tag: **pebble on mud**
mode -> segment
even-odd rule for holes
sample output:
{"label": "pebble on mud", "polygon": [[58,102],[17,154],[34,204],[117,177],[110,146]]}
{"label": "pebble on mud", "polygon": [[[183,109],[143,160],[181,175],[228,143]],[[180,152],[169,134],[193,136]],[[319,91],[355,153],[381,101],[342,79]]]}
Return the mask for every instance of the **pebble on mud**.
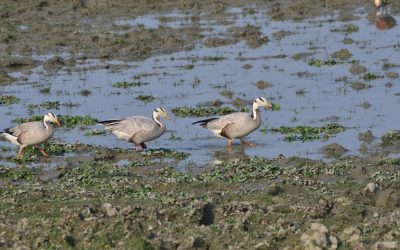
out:
{"label": "pebble on mud", "polygon": [[343,40],[343,44],[348,45],[353,43],[354,42],[353,39],[349,38],[344,38]]}
{"label": "pebble on mud", "polygon": [[357,91],[373,87],[371,85],[359,82],[355,82],[351,84],[352,89]]}
{"label": "pebble on mud", "polygon": [[261,90],[273,87],[273,85],[272,84],[262,80],[260,80],[256,83],[256,87]]}
{"label": "pebble on mud", "polygon": [[370,144],[375,138],[371,131],[372,130],[369,130],[364,133],[360,132],[358,135],[358,139],[361,141],[366,142],[368,144]]}
{"label": "pebble on mud", "polygon": [[376,194],[375,198],[376,206],[386,207],[393,208],[399,208],[400,206],[400,197],[398,193],[391,189],[386,189],[388,190],[381,190],[378,192]]}
{"label": "pebble on mud", "polygon": [[374,246],[373,249],[376,250],[384,250],[399,249],[399,243],[398,243],[395,241],[385,241],[381,242],[377,242]]}
{"label": "pebble on mud", "polygon": [[110,217],[116,216],[118,213],[117,209],[110,203],[104,203],[102,206],[104,210],[105,210],[107,215]]}
{"label": "pebble on mud", "polygon": [[331,56],[336,59],[344,60],[348,60],[352,55],[347,49],[342,49],[333,53],[332,54]]}
{"label": "pebble on mud", "polygon": [[341,240],[346,242],[351,245],[350,246],[354,248],[358,248],[363,249],[363,246],[361,241],[362,239],[362,232],[357,228],[353,226],[351,226],[346,228],[345,228],[341,234],[340,237]]}
{"label": "pebble on mud", "polygon": [[305,249],[337,249],[338,245],[338,240],[335,236],[331,236],[328,229],[325,225],[318,223],[311,223],[311,228],[307,233],[303,233],[300,239]]}
{"label": "pebble on mud", "polygon": [[367,71],[366,67],[363,66],[358,64],[353,64],[350,68],[349,70],[352,75],[360,75],[366,73]]}
{"label": "pebble on mud", "polygon": [[338,158],[345,154],[348,150],[342,146],[336,143],[332,143],[321,148],[321,150],[320,150],[323,155],[328,158]]}
{"label": "pebble on mud", "polygon": [[361,108],[362,107],[365,109],[369,109],[372,105],[368,102],[364,102],[361,104]]}
{"label": "pebble on mud", "polygon": [[399,74],[395,72],[387,72],[386,75],[387,77],[393,79],[397,79],[399,76]]}

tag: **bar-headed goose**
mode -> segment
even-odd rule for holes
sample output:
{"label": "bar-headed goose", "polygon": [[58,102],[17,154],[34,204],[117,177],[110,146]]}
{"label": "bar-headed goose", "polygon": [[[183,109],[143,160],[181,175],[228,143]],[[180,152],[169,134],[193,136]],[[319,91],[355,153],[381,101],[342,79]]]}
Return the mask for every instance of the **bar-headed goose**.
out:
{"label": "bar-headed goose", "polygon": [[153,140],[161,136],[165,132],[166,128],[164,124],[160,122],[159,117],[163,117],[166,119],[171,119],[163,108],[159,107],[153,111],[152,119],[147,117],[139,116],[125,117],[125,118],[109,120],[102,121],[98,122],[105,125],[105,129],[110,131],[116,135],[120,139],[128,141],[134,144],[136,151],[142,150],[148,148],[144,143]]}
{"label": "bar-headed goose", "polygon": [[232,146],[232,140],[236,138],[240,139],[242,143],[246,144],[248,146],[253,146],[255,145],[244,140],[243,138],[260,127],[261,121],[259,106],[260,107],[272,108],[272,104],[263,97],[259,97],[254,100],[251,113],[247,113],[241,112],[229,114],[218,118],[213,118],[197,121],[192,124],[198,124],[214,133],[216,136],[228,139],[228,147]]}
{"label": "bar-headed goose", "polygon": [[[52,113],[47,113],[44,117],[43,121],[29,122],[23,123],[15,127],[7,128],[2,133],[3,137],[12,143],[19,146],[18,157],[20,159],[22,151],[26,146],[36,146],[46,142],[54,135],[54,128],[53,123],[60,125],[56,115]],[[46,157],[48,156],[44,149],[39,148],[40,152]]]}

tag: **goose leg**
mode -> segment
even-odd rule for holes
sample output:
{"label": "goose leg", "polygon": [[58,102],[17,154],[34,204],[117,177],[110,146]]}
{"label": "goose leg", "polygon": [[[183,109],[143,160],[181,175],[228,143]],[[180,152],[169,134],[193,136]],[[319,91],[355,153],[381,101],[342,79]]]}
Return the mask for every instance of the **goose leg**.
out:
{"label": "goose leg", "polygon": [[243,140],[245,139],[240,139],[241,143],[247,145],[249,147],[254,147],[255,145],[256,144]]}
{"label": "goose leg", "polygon": [[135,147],[135,151],[138,151],[136,152],[143,150],[142,146],[141,145],[141,144],[134,143]]}
{"label": "goose leg", "polygon": [[228,139],[228,145],[227,143],[228,148],[231,148],[233,143],[234,142],[230,139]]}
{"label": "goose leg", "polygon": [[43,148],[39,148],[39,150],[44,157],[48,157],[48,155],[44,150]]}
{"label": "goose leg", "polygon": [[147,149],[147,147],[143,141],[142,143],[138,144],[140,145],[142,149]]}
{"label": "goose leg", "polygon": [[20,160],[22,152],[22,151],[25,146],[24,145],[20,145],[20,146],[17,156]]}

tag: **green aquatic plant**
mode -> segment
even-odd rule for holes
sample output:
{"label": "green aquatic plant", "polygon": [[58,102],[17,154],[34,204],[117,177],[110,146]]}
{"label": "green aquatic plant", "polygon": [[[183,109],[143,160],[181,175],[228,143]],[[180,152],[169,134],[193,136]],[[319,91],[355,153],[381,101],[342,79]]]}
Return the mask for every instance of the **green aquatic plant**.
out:
{"label": "green aquatic plant", "polygon": [[147,85],[149,85],[149,83],[145,82],[130,82],[125,81],[121,82],[117,82],[112,84],[112,87],[119,88],[124,88],[124,89],[133,87],[137,87]]}
{"label": "green aquatic plant", "polygon": [[379,161],[380,164],[389,165],[400,165],[400,158],[385,158]]}
{"label": "green aquatic plant", "polygon": [[106,134],[106,131],[104,130],[94,130],[87,132],[83,135],[88,136],[102,136]]}
{"label": "green aquatic plant", "polygon": [[34,176],[33,171],[27,168],[19,168],[17,169],[8,167],[0,166],[0,179],[9,179],[13,181],[17,181],[24,180],[28,181],[32,179]]}
{"label": "green aquatic plant", "polygon": [[15,96],[7,95],[2,95],[0,98],[0,105],[11,105],[17,103],[19,103],[20,100],[21,99]]}
{"label": "green aquatic plant", "polygon": [[339,62],[334,59],[320,60],[322,59],[312,59],[307,63],[311,66],[319,67],[324,66],[330,66],[338,64],[338,63]]}
{"label": "green aquatic plant", "polygon": [[171,136],[167,139],[174,141],[182,141],[183,140],[182,137],[178,136],[176,136],[173,132],[169,135]]}
{"label": "green aquatic plant", "polygon": [[140,153],[144,156],[153,156],[167,158],[179,160],[183,160],[187,158],[189,155],[188,153],[176,151],[171,149],[151,149],[149,150],[143,151]]}
{"label": "green aquatic plant", "polygon": [[321,127],[301,126],[291,127],[284,126],[277,128],[273,128],[269,131],[276,133],[280,133],[285,135],[284,140],[291,142],[292,141],[305,141],[322,140],[326,140],[331,137],[345,130],[344,126],[336,123],[332,123]]}
{"label": "green aquatic plant", "polygon": [[337,32],[352,33],[357,32],[359,29],[359,27],[353,24],[347,24],[343,25],[343,26],[339,28],[331,29],[332,32]]}
{"label": "green aquatic plant", "polygon": [[155,96],[151,95],[138,95],[135,99],[139,100],[140,101],[147,102],[151,102],[155,100],[156,98]]}
{"label": "green aquatic plant", "polygon": [[180,117],[198,117],[216,115],[224,115],[229,114],[235,112],[237,112],[237,110],[232,109],[229,107],[217,107],[219,108],[213,107],[189,107],[183,106],[185,107],[176,107],[172,109],[172,112],[176,115]]}
{"label": "green aquatic plant", "polygon": [[51,90],[51,87],[46,87],[39,90],[39,92],[43,94],[50,94]]}
{"label": "green aquatic plant", "polygon": [[40,104],[31,104],[27,107],[31,110],[37,108],[50,109],[54,109],[59,110],[60,106],[60,102],[58,101],[48,101]]}
{"label": "green aquatic plant", "polygon": [[400,131],[398,130],[390,130],[384,134],[381,139],[382,140],[381,145],[382,146],[384,147],[396,145],[399,143],[400,137]]}
{"label": "green aquatic plant", "polygon": [[272,103],[272,107],[271,110],[274,111],[280,111],[281,109],[281,105],[276,103]]}
{"label": "green aquatic plant", "polygon": [[369,72],[365,73],[363,76],[362,74],[362,79],[367,80],[367,81],[374,80],[378,78],[379,78],[379,76],[371,72]]}
{"label": "green aquatic plant", "polygon": [[[57,116],[61,124],[66,127],[71,128],[78,126],[89,125],[93,125],[97,123],[98,121],[97,119],[89,115],[81,116],[60,115]],[[43,116],[37,115],[26,118],[17,118],[12,121],[19,124],[26,122],[37,121],[41,121],[43,120]]]}
{"label": "green aquatic plant", "polygon": [[[172,112],[176,115],[180,117],[200,117],[216,115],[225,115],[230,114],[236,112],[248,112],[248,109],[244,107],[237,110],[233,109],[229,107],[188,107],[185,106],[181,107],[176,107],[172,109]],[[279,111],[281,108],[280,104],[272,103],[272,110],[275,111]]]}

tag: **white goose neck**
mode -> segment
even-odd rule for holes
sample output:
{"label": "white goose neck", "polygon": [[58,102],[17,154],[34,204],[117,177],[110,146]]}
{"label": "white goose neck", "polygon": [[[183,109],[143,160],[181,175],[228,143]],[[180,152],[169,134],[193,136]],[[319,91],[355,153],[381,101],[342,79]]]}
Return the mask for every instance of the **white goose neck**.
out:
{"label": "white goose neck", "polygon": [[46,116],[43,121],[43,123],[46,129],[48,130],[49,129],[49,125],[47,124],[48,120],[47,121]]}
{"label": "white goose neck", "polygon": [[162,129],[163,125],[159,120],[158,117],[160,116],[155,112],[153,112],[153,118],[156,123],[159,124],[159,125]]}
{"label": "white goose neck", "polygon": [[253,111],[252,112],[253,116],[253,120],[256,120],[257,118],[257,111],[259,107],[259,104],[256,102],[254,102],[253,105]]}

